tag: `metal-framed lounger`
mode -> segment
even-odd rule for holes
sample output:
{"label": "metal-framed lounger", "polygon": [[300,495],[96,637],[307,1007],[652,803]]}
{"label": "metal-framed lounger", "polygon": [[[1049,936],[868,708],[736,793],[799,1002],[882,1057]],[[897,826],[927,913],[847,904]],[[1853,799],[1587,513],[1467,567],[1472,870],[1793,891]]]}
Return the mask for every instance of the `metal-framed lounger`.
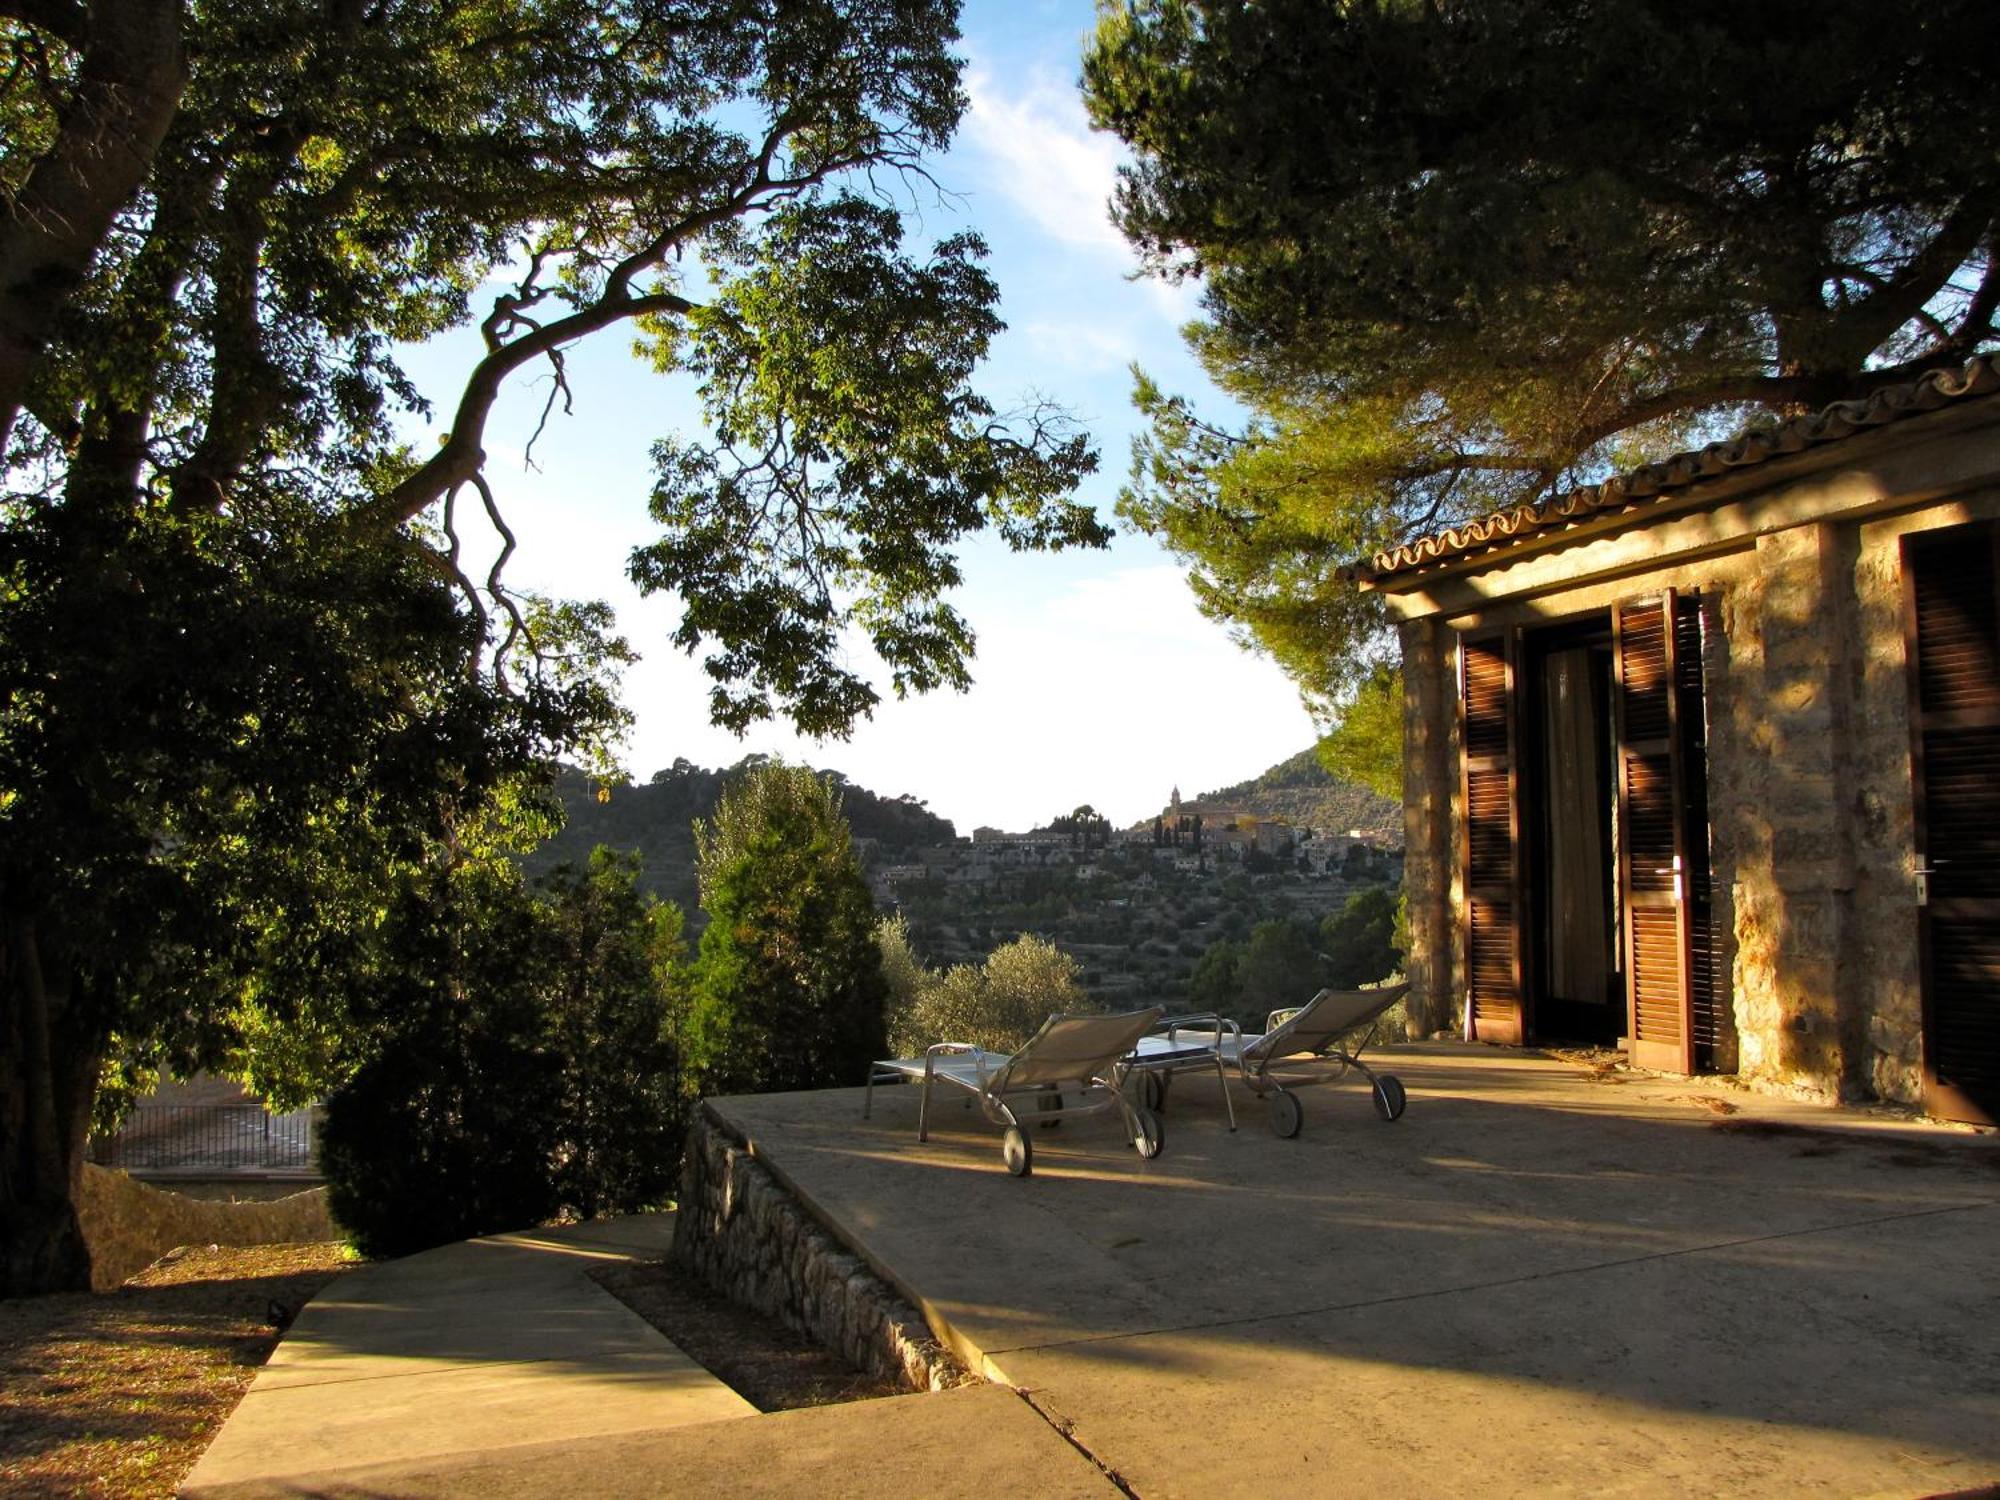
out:
{"label": "metal-framed lounger", "polygon": [[[1264,1035],[1221,1036],[1218,1044],[1225,1057],[1236,1064],[1245,1082],[1260,1098],[1269,1096],[1271,1127],[1280,1138],[1295,1138],[1303,1125],[1303,1110],[1296,1096],[1285,1086],[1334,1081],[1352,1067],[1369,1079],[1377,1113],[1384,1122],[1399,1119],[1407,1104],[1405,1087],[1392,1075],[1376,1072],[1360,1061],[1360,1054],[1372,1040],[1382,1015],[1408,992],[1408,983],[1379,988],[1344,991],[1323,989],[1303,1006],[1271,1011]],[[1271,1071],[1274,1064],[1294,1060],[1324,1060],[1336,1064],[1331,1072],[1300,1073],[1288,1071],[1281,1082]],[[1365,1026],[1368,1032],[1353,1047],[1343,1046],[1343,1038]]]}
{"label": "metal-framed lounger", "polygon": [[1010,1102],[1029,1097],[1061,1100],[1065,1090],[1074,1090],[1082,1101],[1065,1109],[1065,1118],[1114,1108],[1122,1114],[1128,1138],[1144,1158],[1155,1158],[1164,1147],[1164,1126],[1156,1112],[1129,1102],[1121,1091],[1124,1059],[1162,1016],[1161,1007],[1111,1015],[1053,1014],[1019,1050],[1007,1056],[959,1043],[943,1042],[930,1046],[922,1058],[876,1060],[871,1066],[864,1103],[864,1119],[872,1112],[872,1089],[879,1080],[920,1082],[919,1141],[928,1140],[928,1110],[933,1083],[944,1083],[976,1097],[986,1118],[1003,1128],[1002,1155],[1011,1174],[1027,1177],[1032,1171],[1032,1140]]}

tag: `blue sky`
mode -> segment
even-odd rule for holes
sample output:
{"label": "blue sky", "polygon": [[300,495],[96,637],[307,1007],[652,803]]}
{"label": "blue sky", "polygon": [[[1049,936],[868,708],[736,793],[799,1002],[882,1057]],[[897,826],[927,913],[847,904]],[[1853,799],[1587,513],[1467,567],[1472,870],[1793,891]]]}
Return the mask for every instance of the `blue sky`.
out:
{"label": "blue sky", "polygon": [[[876,792],[919,796],[969,834],[976,823],[1023,829],[1086,801],[1121,824],[1152,815],[1176,785],[1189,794],[1239,780],[1310,743],[1313,731],[1292,687],[1268,660],[1244,651],[1197,613],[1175,563],[1147,539],[1122,533],[1106,553],[1016,557],[997,544],[973,543],[963,551],[966,582],[953,599],[979,636],[971,692],[884,703],[846,742],[808,742],[772,726],[739,739],[707,724],[705,678],[666,639],[677,618],[671,598],[641,599],[624,577],[625,557],[652,534],[646,515],[649,442],[696,424],[692,389],[633,362],[613,334],[571,356],[575,415],[553,418],[527,469],[521,455],[548,389],[539,371],[516,382],[488,427],[489,474],[522,548],[508,572],[515,587],[613,602],[623,632],[644,658],[626,677],[626,700],[637,716],[625,764],[639,780],[678,757],[724,765],[753,750],[836,769]],[[1128,369],[1135,360],[1169,387],[1220,402],[1181,345],[1177,328],[1197,310],[1191,290],[1129,280],[1133,259],[1104,214],[1120,147],[1088,130],[1075,86],[1082,40],[1094,22],[1090,0],[973,1],[962,19],[971,109],[935,177],[951,198],[918,202],[911,233],[933,240],[972,226],[987,239],[1007,325],[978,384],[1003,411],[1031,392],[1056,399],[1093,433],[1102,466],[1082,493],[1108,519],[1124,476],[1134,427]],[[442,411],[473,345],[458,339],[418,353],[412,369]]]}

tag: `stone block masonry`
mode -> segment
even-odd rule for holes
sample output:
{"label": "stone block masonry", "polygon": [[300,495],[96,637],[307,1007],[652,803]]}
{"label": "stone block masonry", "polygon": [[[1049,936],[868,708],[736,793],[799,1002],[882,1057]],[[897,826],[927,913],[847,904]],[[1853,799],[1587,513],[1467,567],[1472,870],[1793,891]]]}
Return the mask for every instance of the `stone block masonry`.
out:
{"label": "stone block masonry", "polygon": [[935,1337],[919,1313],[794,1197],[705,1103],[691,1117],[673,1250],[674,1260],[722,1296],[787,1324],[872,1376],[901,1382],[913,1391],[948,1389],[974,1380]]}
{"label": "stone block masonry", "polygon": [[199,1200],[160,1190],[132,1179],[123,1172],[86,1163],[77,1200],[78,1213],[91,1255],[93,1291],[112,1291],[168,1251],[187,1244],[241,1245],[322,1242],[344,1237],[327,1213],[325,1188],[317,1188],[270,1202],[218,1202]]}

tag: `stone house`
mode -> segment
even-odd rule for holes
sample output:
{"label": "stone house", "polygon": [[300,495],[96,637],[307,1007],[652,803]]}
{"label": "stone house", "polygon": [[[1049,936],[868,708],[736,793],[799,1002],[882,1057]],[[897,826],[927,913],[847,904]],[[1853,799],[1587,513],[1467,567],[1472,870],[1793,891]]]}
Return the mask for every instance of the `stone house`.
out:
{"label": "stone house", "polygon": [[1671,1072],[1721,1072],[1818,1096],[1918,1101],[1940,1116],[1991,1123],[2000,1117],[2000,362],[1991,356],[1540,503],[1495,514],[1379,555],[1358,573],[1399,623],[1405,676],[1406,826],[1413,1014],[1419,1023],[1495,1043],[1571,1041],[1625,1045],[1634,1064]]}

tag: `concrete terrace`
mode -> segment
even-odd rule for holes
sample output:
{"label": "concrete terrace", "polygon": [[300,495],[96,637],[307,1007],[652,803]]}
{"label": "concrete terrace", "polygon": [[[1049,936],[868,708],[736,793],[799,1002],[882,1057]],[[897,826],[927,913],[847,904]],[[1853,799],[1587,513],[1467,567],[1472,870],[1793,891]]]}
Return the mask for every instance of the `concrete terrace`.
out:
{"label": "concrete terrace", "polygon": [[1170,1099],[1168,1150],[1151,1163],[1120,1147],[1108,1115],[1037,1133],[1035,1176],[1016,1181],[1001,1169],[997,1132],[954,1104],[938,1111],[930,1145],[915,1141],[916,1090],[877,1090],[874,1121],[861,1121],[858,1091],[729,1098],[717,1108],[774,1172],[919,1304],[974,1368],[1015,1387],[1098,1463],[1144,1497],[1230,1493],[1933,1494],[2000,1481],[2000,1143],[1960,1131],[1764,1099],[1714,1082],[1624,1079],[1524,1053],[1435,1044],[1389,1054],[1411,1095],[1401,1122],[1378,1122],[1358,1082],[1306,1091],[1303,1136],[1281,1142],[1240,1089],[1241,1131],[1229,1135],[1211,1082],[1183,1076]]}
{"label": "concrete terrace", "polygon": [[1411,1094],[1401,1122],[1379,1123],[1358,1083],[1306,1090],[1304,1135],[1281,1142],[1240,1088],[1241,1131],[1228,1134],[1211,1080],[1175,1082],[1164,1156],[1142,1163],[1104,1115],[1037,1132],[1034,1176],[1008,1177],[993,1129],[949,1103],[926,1146],[915,1141],[916,1090],[877,1090],[874,1120],[861,1120],[861,1090],[732,1098],[712,1106],[784,1183],[906,1293],[992,1386],[757,1417],[582,1276],[593,1258],[660,1251],[665,1219],[474,1242],[354,1273],[309,1307],[188,1485],[198,1495],[841,1495],[1140,1494],[1931,1495],[2000,1481],[2000,1142],[1986,1135],[1762,1099],[1714,1082],[1609,1077],[1531,1054],[1432,1044],[1388,1054]]}

